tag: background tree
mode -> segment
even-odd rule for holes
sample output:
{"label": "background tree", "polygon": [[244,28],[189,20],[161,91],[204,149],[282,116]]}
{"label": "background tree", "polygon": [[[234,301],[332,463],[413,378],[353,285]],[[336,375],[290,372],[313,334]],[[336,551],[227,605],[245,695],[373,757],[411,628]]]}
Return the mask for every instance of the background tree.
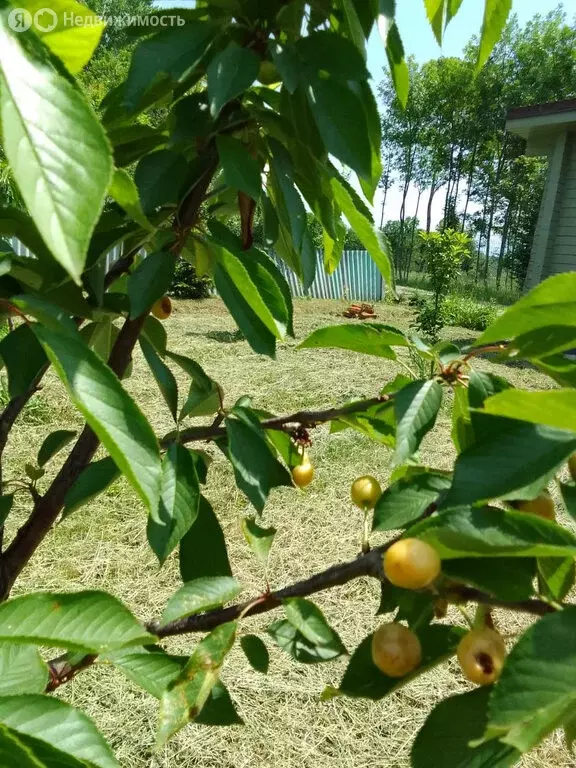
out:
{"label": "background tree", "polygon": [[[474,278],[487,280],[492,276],[501,281],[504,271],[520,285],[524,280],[530,245],[536,218],[533,210],[513,214],[518,203],[512,191],[534,183],[531,205],[541,198],[543,175],[532,173],[533,167],[519,160],[524,151],[523,140],[505,132],[506,113],[511,107],[570,98],[575,95],[576,67],[573,52],[576,45],[576,23],[560,8],[544,16],[536,15],[522,29],[513,15],[483,69],[476,77],[475,66],[479,44],[474,38],[466,47],[462,58],[440,58],[421,65],[411,62],[412,91],[409,110],[404,113],[395,101],[389,74],[379,88],[383,110],[383,123],[394,127],[384,133],[383,156],[391,159],[392,171],[387,167],[386,178],[400,178],[401,200],[398,220],[405,219],[408,188],[415,183],[415,165],[424,170],[421,183],[416,185],[419,203],[421,194],[428,197],[426,231],[430,232],[432,203],[441,188],[444,193],[442,223],[466,231],[471,225],[477,236],[477,259],[474,268]],[[402,250],[397,255],[399,277],[406,280],[408,260]],[[515,232],[521,221],[532,224],[531,232]],[[476,206],[476,213],[471,218],[470,203]],[[518,250],[522,241],[523,256]]]}

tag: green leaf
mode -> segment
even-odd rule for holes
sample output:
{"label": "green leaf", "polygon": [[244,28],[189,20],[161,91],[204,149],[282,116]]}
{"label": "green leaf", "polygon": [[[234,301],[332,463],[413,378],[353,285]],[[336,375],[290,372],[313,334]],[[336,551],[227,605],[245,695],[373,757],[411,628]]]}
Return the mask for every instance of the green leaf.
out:
{"label": "green leaf", "polygon": [[354,325],[342,324],[321,328],[315,331],[299,344],[299,348],[322,348],[329,347],[346,349],[361,353],[373,355],[395,360],[395,354],[390,346],[408,346],[408,341],[402,332],[391,326],[378,323],[359,323]]}
{"label": "green leaf", "polygon": [[428,380],[426,381],[416,381],[404,387],[395,395],[394,402],[397,424],[395,460],[399,463],[410,457],[418,448],[424,436],[433,428],[442,400],[442,387],[437,381]]}
{"label": "green leaf", "polygon": [[175,422],[178,421],[177,413],[178,409],[178,388],[176,380],[173,374],[157,353],[153,346],[149,343],[143,335],[139,340],[142,351],[155,380]]}
{"label": "green leaf", "polygon": [[228,435],[228,454],[233,467],[237,485],[242,490],[258,512],[262,512],[271,489],[280,486],[292,486],[291,474],[278,460],[268,444],[265,433],[254,414],[248,408],[236,407],[225,421]]}
{"label": "green leaf", "polygon": [[42,467],[55,455],[73,440],[78,432],[69,430],[58,430],[49,434],[43,442],[38,452],[37,459],[38,466]]}
{"label": "green leaf", "polygon": [[170,286],[173,278],[177,258],[173,254],[159,251],[147,256],[133,273],[128,277],[128,294],[130,301],[130,318],[136,318],[148,311],[153,304],[166,293]]}
{"label": "green leaf", "polygon": [[[31,750],[12,732],[3,726],[0,726],[0,764],[6,768],[46,768],[46,764],[41,762],[36,758]],[[63,768],[68,768],[68,766],[63,766]],[[72,768],[77,768],[77,766],[72,766]]]}
{"label": "green leaf", "polygon": [[143,211],[139,195],[138,189],[131,175],[123,169],[116,169],[113,176],[109,191],[110,196],[123,208],[130,217],[142,227],[149,230],[153,228]]}
{"label": "green leaf", "polygon": [[138,191],[143,211],[151,215],[157,207],[168,205],[177,205],[182,192],[189,172],[188,163],[184,155],[167,149],[161,149],[144,156],[140,161],[135,171],[134,178]]}
{"label": "green leaf", "polygon": [[574,642],[576,627],[576,608],[572,606],[543,617],[523,634],[508,656],[499,681],[491,694],[489,720],[484,739],[497,738],[503,743],[516,748],[521,752],[527,751],[570,716],[576,703],[576,648]]}
{"label": "green leaf", "polygon": [[[475,347],[517,337],[530,331],[551,326],[576,326],[576,273],[570,272],[553,276],[543,281],[509,308],[475,341]],[[509,4],[510,0],[488,0],[492,3],[497,2]]]}
{"label": "green leaf", "polygon": [[314,645],[339,650],[341,654],[347,652],[337,633],[330,627],[320,609],[311,601],[301,598],[290,598],[283,601],[286,616],[288,620],[308,641]]}
{"label": "green leaf", "polygon": [[137,406],[112,372],[76,335],[59,333],[35,324],[33,330],[54,366],[57,373],[67,388],[72,400],[122,471],[149,509],[154,509],[157,503],[160,472],[159,446],[151,427]]}
{"label": "green leaf", "polygon": [[408,530],[408,534],[431,544],[442,559],[469,557],[572,557],[576,556],[576,539],[573,534],[556,524],[530,514],[490,507],[450,510],[418,523]]}
{"label": "green leaf", "polygon": [[80,650],[86,650],[98,653],[124,646],[149,643],[152,639],[123,604],[115,598],[103,592],[85,591],[72,594],[34,593],[14,598],[0,605],[0,640],[16,643],[33,643]]}
{"label": "green leaf", "polygon": [[442,46],[442,40],[445,24],[446,0],[424,0],[427,17],[437,42],[439,46]]}
{"label": "green leaf", "polygon": [[222,405],[222,394],[218,384],[209,377],[198,363],[190,358],[175,353],[167,352],[167,356],[176,363],[190,376],[191,380],[189,391],[186,401],[182,407],[179,417],[180,421],[187,416],[197,416],[210,415],[218,411]]}
{"label": "green leaf", "polygon": [[566,460],[576,448],[576,435],[570,431],[513,420],[501,421],[499,417],[482,415],[485,431],[478,441],[461,453],[456,460],[452,486],[443,502],[442,507],[458,506],[499,498],[508,499],[531,499],[538,495],[549,482],[549,473]]}
{"label": "green leaf", "polygon": [[353,80],[359,82],[366,80],[370,77],[364,58],[354,44],[341,35],[327,30],[319,30],[299,39],[292,49],[300,59],[317,75],[321,72],[328,72],[330,76],[344,83]]}
{"label": "green leaf", "polygon": [[519,391],[514,389],[505,391],[487,399],[484,404],[484,409],[487,413],[539,424],[543,424],[576,432],[576,389],[549,390],[540,392],[536,391]]}
{"label": "green leaf", "polygon": [[560,489],[563,501],[567,511],[574,521],[576,518],[576,483],[572,482],[573,483],[560,483]]}
{"label": "green leaf", "polygon": [[477,71],[483,66],[488,59],[492,50],[499,39],[506,25],[507,20],[512,7],[512,0],[485,0],[485,6],[477,61],[476,66]]}
{"label": "green leaf", "polygon": [[396,422],[392,400],[371,407],[365,411],[342,416],[331,422],[330,432],[333,433],[350,427],[374,440],[392,448],[395,446],[396,428]]}
{"label": "green leaf", "polygon": [[342,651],[338,645],[316,645],[308,640],[287,620],[277,620],[270,625],[266,631],[278,646],[298,662],[308,664],[325,662],[336,658],[341,655]]}
{"label": "green leaf", "polygon": [[452,427],[451,434],[452,440],[458,453],[462,452],[474,442],[474,437],[469,406],[468,389],[462,386],[456,386],[453,391],[454,393],[454,399],[452,413]]}
{"label": "green leaf", "polygon": [[374,513],[373,530],[392,530],[402,528],[414,521],[424,514],[431,504],[436,503],[442,493],[450,487],[451,480],[449,476],[431,471],[424,471],[419,474],[400,479],[386,489],[375,506]]}
{"label": "green leaf", "polygon": [[280,221],[280,237],[276,243],[276,249],[284,259],[303,281],[304,288],[308,289],[314,280],[316,265],[316,257],[306,222],[306,208],[294,184],[295,169],[290,155],[282,144],[271,137],[268,144],[271,150],[269,184],[268,190],[274,204],[276,213]]}
{"label": "green leaf", "polygon": [[292,323],[292,301],[289,288],[284,277],[269,257],[257,248],[243,250],[240,241],[220,222],[213,220],[210,224],[211,233],[223,247],[220,249],[219,260],[258,317],[277,338],[283,338],[287,331],[293,334]]}
{"label": "green leaf", "polygon": [[91,766],[102,768],[118,768],[119,764],[116,760],[110,748],[92,721],[84,714],[70,705],[53,697],[30,694],[26,695],[0,697],[0,722],[20,735],[31,737],[44,743]]}
{"label": "green leaf", "polygon": [[265,644],[257,635],[246,635],[241,638],[240,643],[245,655],[253,669],[264,674],[267,673],[269,666],[269,654]]}
{"label": "green leaf", "polygon": [[0,649],[0,697],[17,694],[44,693],[49,680],[49,672],[46,664],[41,657],[36,647],[32,645],[21,645],[1,644]]}
{"label": "green leaf", "polygon": [[574,584],[576,576],[576,570],[573,558],[538,558],[538,571],[541,586],[548,599],[558,602],[562,602],[571,590]]}
{"label": "green leaf", "polygon": [[565,350],[573,349],[576,344],[576,326],[554,325],[547,325],[543,327],[534,329],[518,336],[509,344],[506,351],[508,356],[525,358],[534,360],[543,357],[547,357]]}
{"label": "green leaf", "polygon": [[391,253],[389,244],[384,234],[376,231],[371,214],[355,191],[341,176],[332,178],[331,185],[335,200],[353,229],[377,266],[387,286],[393,289],[394,285],[393,273],[391,263]]}
{"label": "green leaf", "polygon": [[251,155],[247,146],[232,137],[221,135],[216,140],[219,157],[223,169],[225,183],[232,188],[240,190],[255,200],[259,199],[262,188],[261,174],[259,165]]}
{"label": "green leaf", "polygon": [[[34,24],[34,31],[46,46],[64,63],[69,71],[73,74],[79,73],[90,60],[99,43],[106,24],[98,20],[95,12],[75,0],[52,0],[49,7],[54,13],[50,15],[45,28],[46,20],[39,16],[40,24]],[[22,0],[17,7],[26,9],[33,15],[45,8],[46,4],[41,0]],[[69,22],[73,16],[74,22]]]}
{"label": "green leaf", "polygon": [[93,499],[109,487],[120,475],[120,471],[111,457],[107,457],[91,463],[84,469],[67,493],[65,497],[62,515],[63,519],[79,508]]}
{"label": "green leaf", "polygon": [[170,655],[160,649],[145,652],[141,650],[135,651],[131,649],[118,651],[104,656],[103,660],[108,661],[123,672],[130,680],[156,698],[161,698],[164,692],[172,682],[177,679],[189,658],[185,656],[176,656]]}
{"label": "green leaf", "polygon": [[204,577],[188,582],[170,597],[162,616],[162,623],[167,623],[188,616],[218,607],[234,599],[241,592],[241,586],[237,580],[228,576],[219,577]]}
{"label": "green leaf", "polygon": [[0,4],[0,53],[1,117],[3,125],[3,145],[19,189],[40,233],[54,257],[79,285],[91,235],[100,215],[112,173],[111,151],[103,129],[77,87],[56,72],[44,59],[31,32],[13,33],[8,24],[9,3],[4,0]]}
{"label": "green leaf", "polygon": [[404,49],[397,25],[388,16],[381,14],[378,21],[378,27],[383,41],[385,45],[386,54],[392,80],[397,97],[402,107],[406,107],[408,99],[409,89],[409,72],[405,57]]}
{"label": "green leaf", "polygon": [[536,563],[534,558],[495,558],[487,557],[479,559],[468,558],[445,560],[442,566],[442,572],[449,578],[480,589],[487,592],[500,600],[514,601],[528,599],[534,592],[533,583],[536,570]]}
{"label": "green leaf", "polygon": [[455,653],[458,643],[465,632],[462,628],[439,625],[432,625],[417,632],[422,648],[422,663],[414,671],[400,680],[387,676],[374,665],[371,653],[372,633],[365,638],[355,650],[349,662],[340,685],[340,692],[345,695],[353,697],[362,697],[374,700],[380,699],[445,660]]}
{"label": "green leaf", "polygon": [[491,688],[483,687],[469,692],[452,696],[440,702],[431,712],[417,735],[412,747],[411,758],[412,768],[488,768],[504,768],[516,764],[520,756],[516,750],[495,740],[490,741],[474,748],[469,745],[482,735],[488,717],[487,713]]}
{"label": "green leaf", "polygon": [[188,532],[180,541],[179,560],[181,578],[185,583],[200,577],[211,576],[231,576],[232,574],[227,554],[225,537],[216,516],[207,500],[201,496],[196,520]]}
{"label": "green leaf", "polygon": [[207,81],[211,116],[216,117],[224,105],[245,91],[257,78],[260,64],[258,56],[248,48],[242,48],[232,41],[224,50],[212,59],[207,70]]}
{"label": "green leaf", "polygon": [[159,33],[141,42],[134,51],[123,97],[125,107],[134,113],[142,101],[142,97],[164,78],[168,78],[173,83],[183,79],[200,61],[216,31],[214,24],[203,21],[193,21],[180,28],[176,27]]}
{"label": "green leaf", "polygon": [[236,631],[236,622],[231,622],[219,626],[199,642],[181,674],[162,696],[160,706],[160,721],[157,739],[158,746],[164,745],[169,738],[200,713],[218,679],[224,660],[234,643]]}
{"label": "green leaf", "polygon": [[389,613],[399,608],[393,620],[397,622],[404,621],[415,631],[421,631],[430,624],[434,616],[434,607],[433,596],[428,592],[424,591],[420,592],[399,588],[387,583],[382,583],[381,602],[377,614]]}
{"label": "green leaf", "polygon": [[142,335],[154,348],[159,355],[163,356],[166,354],[167,334],[164,324],[152,315],[149,315],[146,319],[142,331]]}
{"label": "green leaf", "polygon": [[195,522],[198,512],[200,494],[199,483],[193,458],[189,450],[176,442],[169,445],[162,463],[162,472],[158,507],[151,509],[147,530],[148,540],[160,563],[164,563],[166,559]]}
{"label": "green leaf", "polygon": [[222,264],[218,263],[215,268],[214,279],[217,291],[244,336],[254,351],[260,354],[264,354],[273,358],[275,354],[276,337],[260,319],[243,295],[242,281],[247,285],[245,276],[241,274],[234,276],[243,278],[238,285]]}
{"label": "green leaf", "polygon": [[333,79],[313,78],[307,88],[308,101],[319,132],[329,153],[367,180],[371,179],[371,149],[367,121],[361,100],[348,86]]}
{"label": "green leaf", "polygon": [[[0,356],[6,367],[8,375],[8,392],[11,399],[18,397],[28,391],[47,362],[46,355],[28,324],[21,324],[5,336],[0,342]],[[21,353],[25,348],[26,354]]]}
{"label": "green leaf", "polygon": [[264,528],[259,526],[253,518],[243,518],[241,522],[241,526],[244,537],[252,550],[263,564],[266,565],[272,544],[277,531],[274,527]]}

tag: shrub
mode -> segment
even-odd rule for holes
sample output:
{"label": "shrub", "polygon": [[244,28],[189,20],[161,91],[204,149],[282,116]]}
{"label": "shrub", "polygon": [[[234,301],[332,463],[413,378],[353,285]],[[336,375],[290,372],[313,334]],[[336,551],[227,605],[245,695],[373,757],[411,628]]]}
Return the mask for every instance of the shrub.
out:
{"label": "shrub", "polygon": [[207,277],[199,277],[194,266],[184,259],[180,259],[176,265],[173,281],[168,292],[169,295],[180,299],[203,299],[210,297],[210,289],[212,285],[212,281]]}
{"label": "shrub", "polygon": [[472,330],[479,331],[483,331],[496,320],[503,309],[492,303],[488,303],[477,301],[471,298],[454,294],[450,294],[443,300],[441,311],[444,325],[458,326]]}

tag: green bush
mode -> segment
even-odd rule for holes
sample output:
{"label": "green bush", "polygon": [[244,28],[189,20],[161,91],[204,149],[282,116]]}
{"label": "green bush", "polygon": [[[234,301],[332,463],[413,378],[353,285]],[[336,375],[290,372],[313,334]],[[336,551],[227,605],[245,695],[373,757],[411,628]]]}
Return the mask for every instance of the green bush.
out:
{"label": "green bush", "polygon": [[470,297],[452,294],[445,298],[442,304],[442,313],[445,325],[458,326],[478,331],[483,331],[496,320],[501,311],[499,307],[492,303],[479,302]]}
{"label": "green bush", "polygon": [[168,292],[170,296],[182,299],[201,299],[209,297],[212,281],[206,277],[199,277],[196,272],[195,268],[184,259],[180,259],[177,263],[172,284]]}

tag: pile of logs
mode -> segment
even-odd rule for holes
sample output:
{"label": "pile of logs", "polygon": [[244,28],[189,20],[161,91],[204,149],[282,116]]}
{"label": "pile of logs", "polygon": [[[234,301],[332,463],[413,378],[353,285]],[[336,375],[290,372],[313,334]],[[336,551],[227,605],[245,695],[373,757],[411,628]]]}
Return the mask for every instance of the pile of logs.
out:
{"label": "pile of logs", "polygon": [[343,315],[348,318],[353,318],[362,320],[375,318],[376,316],[373,305],[364,303],[361,304],[353,303],[343,312]]}

